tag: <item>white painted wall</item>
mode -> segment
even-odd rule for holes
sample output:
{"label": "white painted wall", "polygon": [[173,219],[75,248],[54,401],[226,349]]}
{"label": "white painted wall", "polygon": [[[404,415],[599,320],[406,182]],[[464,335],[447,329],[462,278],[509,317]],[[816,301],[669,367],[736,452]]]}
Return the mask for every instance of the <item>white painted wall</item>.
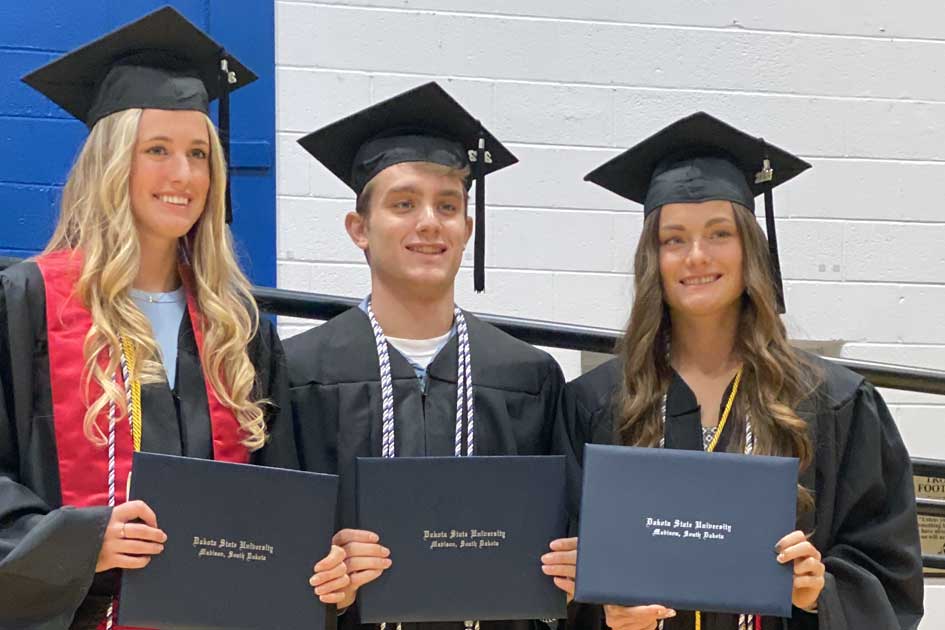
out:
{"label": "white painted wall", "polygon": [[[945,4],[939,0],[851,0],[782,2],[737,0],[666,0],[658,3],[594,0],[345,0],[312,2],[277,0],[279,285],[286,288],[359,296],[368,290],[368,273],[360,254],[343,233],[342,218],[354,196],[294,142],[304,133],[431,78],[439,81],[519,156],[521,163],[489,178],[488,294],[473,295],[470,258],[460,274],[458,302],[473,310],[618,328],[625,323],[632,284],[631,257],[641,223],[641,208],[581,180],[590,169],[692,110],[707,111],[808,159],[814,168],[776,193],[791,335],[796,339],[839,342],[841,356],[945,368],[945,67]],[[945,398],[885,392],[913,454],[945,458]],[[945,627],[945,591],[934,589],[938,611],[923,627]],[[580,366],[575,352],[556,352],[567,373],[575,375]],[[282,332],[291,335],[309,324],[285,319]]]}

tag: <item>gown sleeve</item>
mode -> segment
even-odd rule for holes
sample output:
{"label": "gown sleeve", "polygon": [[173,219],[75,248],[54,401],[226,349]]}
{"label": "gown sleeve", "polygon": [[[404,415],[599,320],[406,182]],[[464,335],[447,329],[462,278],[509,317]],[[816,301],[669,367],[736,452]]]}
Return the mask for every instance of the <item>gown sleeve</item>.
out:
{"label": "gown sleeve", "polygon": [[915,629],[923,613],[923,586],[921,554],[911,462],[892,417],[881,396],[867,383],[862,383],[851,402],[841,407],[836,414],[838,454],[832,531],[828,548],[821,549],[826,570],[826,583],[818,602],[819,630],[854,630],[865,628]]}
{"label": "gown sleeve", "polygon": [[[21,460],[25,451],[29,457],[50,458],[42,463],[49,475],[55,474],[54,449],[23,449],[15,414],[17,407],[32,405],[33,391],[16,391],[12,376],[13,370],[33,370],[37,368],[32,356],[23,352],[11,353],[11,336],[24,334],[27,309],[19,310],[17,290],[10,296],[8,278],[0,275],[0,627],[30,630],[48,630],[68,628],[76,611],[87,594],[95,574],[95,566],[111,511],[108,507],[80,508],[51,506],[21,480],[21,473],[26,467]],[[32,419],[26,418],[20,427]]]}
{"label": "gown sleeve", "polygon": [[[561,421],[558,427],[558,437],[555,441],[555,451],[566,455],[569,509],[570,513],[569,535],[577,537],[581,493],[584,446],[589,443],[612,444],[610,432],[612,417],[608,397],[600,395],[600,391],[610,391],[613,386],[611,374],[593,371],[582,377],[569,383],[564,389],[561,407]],[[606,627],[603,608],[597,605],[572,602],[568,605],[568,621],[566,626],[567,630],[600,630]]]}
{"label": "gown sleeve", "polygon": [[555,443],[556,450],[567,456],[568,472],[569,506],[572,517],[572,526],[576,526],[580,502],[584,449],[586,444],[614,444],[612,395],[619,375],[619,365],[615,359],[568,383],[564,389],[562,404],[562,418]]}
{"label": "gown sleeve", "polygon": [[265,397],[269,402],[267,417],[268,440],[265,446],[253,454],[252,462],[259,465],[297,470],[300,466],[292,415],[292,408],[289,390],[288,372],[284,350],[275,328],[267,318],[260,321],[260,331],[255,341],[255,348],[251,349],[251,358],[257,370],[257,376]]}

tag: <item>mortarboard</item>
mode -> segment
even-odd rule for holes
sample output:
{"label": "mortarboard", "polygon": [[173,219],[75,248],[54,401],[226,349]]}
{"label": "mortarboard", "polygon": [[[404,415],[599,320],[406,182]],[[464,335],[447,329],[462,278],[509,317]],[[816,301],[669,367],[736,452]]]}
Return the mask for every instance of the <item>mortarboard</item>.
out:
{"label": "mortarboard", "polygon": [[471,167],[472,177],[476,182],[476,219],[474,250],[474,283],[476,292],[484,290],[485,224],[485,176],[517,162],[517,158],[490,133],[468,112],[434,81],[407,91],[333,123],[301,138],[298,143],[359,195],[366,184],[381,171],[396,164],[408,162],[430,162],[456,168]]}
{"label": "mortarboard", "polygon": [[772,189],[810,168],[810,164],[773,145],[769,144],[703,112],[698,112],[673,123],[592,171],[583,178],[642,205],[646,216],[663,205],[671,203],[696,203],[713,200],[733,201],[755,212],[754,198],[760,194],[764,194],[767,237],[778,302],[779,311],[784,313],[784,299],[775,225]]}
{"label": "mortarboard", "polygon": [[[102,118],[113,113],[134,108],[200,111],[209,115],[209,103],[219,97],[219,132],[225,158],[229,164],[229,93],[252,82],[258,77],[225,51],[223,47],[170,6],[166,6],[64,55],[23,77],[23,81],[49,98],[71,115],[83,121],[90,129]],[[227,223],[231,220],[230,192],[227,184]]]}

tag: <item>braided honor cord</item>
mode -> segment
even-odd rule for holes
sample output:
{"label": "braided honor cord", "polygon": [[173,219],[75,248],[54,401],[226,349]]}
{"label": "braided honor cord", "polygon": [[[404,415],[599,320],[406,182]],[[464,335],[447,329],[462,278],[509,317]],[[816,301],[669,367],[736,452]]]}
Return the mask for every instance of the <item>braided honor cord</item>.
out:
{"label": "braided honor cord", "polygon": [[[457,373],[456,424],[454,439],[454,456],[474,455],[474,393],[472,381],[472,369],[467,326],[464,315],[457,306],[454,311],[458,340],[457,356],[458,360]],[[374,314],[370,300],[367,301],[367,312],[375,338],[381,381],[382,403],[382,458],[396,457],[394,422],[394,401],[390,362],[387,339]],[[465,425],[465,453],[464,450],[464,423]]]}
{"label": "braided honor cord", "polygon": [[[470,456],[474,454],[475,431],[474,418],[474,392],[472,380],[472,370],[468,330],[464,315],[459,307],[453,307],[458,340],[457,353],[457,376],[456,421],[454,436],[454,456]],[[367,312],[375,338],[381,380],[382,402],[382,457],[391,458],[396,456],[394,422],[394,402],[392,381],[387,339],[374,314],[370,299],[367,300]],[[468,620],[464,622],[465,630],[479,630],[480,626],[479,621]],[[387,630],[387,623],[380,623],[380,630]],[[402,624],[397,622],[397,630],[402,630]]]}
{"label": "braided honor cord", "polygon": [[394,410],[393,391],[387,340],[385,335],[374,315],[370,300],[367,305],[368,316],[374,333],[380,373],[382,397],[382,457],[390,458],[395,456],[394,424]]}
{"label": "braided honor cord", "polygon": [[[126,399],[126,407],[129,418],[129,427],[135,452],[140,451],[141,443],[141,410],[140,385],[137,380],[132,381],[132,373],[134,369],[135,359],[134,348],[130,341],[120,337],[121,352],[120,363]],[[107,474],[108,496],[108,506],[114,509],[116,501],[115,481],[116,473],[115,451],[116,439],[117,409],[113,400],[108,403],[108,467]],[[113,598],[106,611],[106,630],[111,630],[114,623],[113,617],[115,600]]]}

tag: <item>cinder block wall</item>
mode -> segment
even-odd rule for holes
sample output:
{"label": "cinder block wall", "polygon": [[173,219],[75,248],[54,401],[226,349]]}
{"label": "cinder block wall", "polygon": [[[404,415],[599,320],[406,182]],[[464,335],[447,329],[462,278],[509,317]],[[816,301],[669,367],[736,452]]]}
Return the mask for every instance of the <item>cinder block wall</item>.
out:
{"label": "cinder block wall", "polygon": [[[945,369],[945,2],[917,0],[906,9],[895,0],[773,2],[678,0],[650,3],[591,0],[350,0],[310,2],[277,0],[278,253],[280,287],[361,296],[368,288],[368,269],[342,228],[342,216],[353,206],[351,193],[294,144],[303,133],[407,88],[435,78],[517,153],[522,162],[489,179],[487,294],[476,296],[471,289],[471,258],[460,274],[458,302],[473,310],[617,328],[625,323],[632,285],[631,259],[642,220],[638,207],[581,180],[588,170],[684,114],[703,109],[805,157],[815,168],[777,192],[779,231],[792,337],[822,345],[843,356]],[[885,391],[913,455],[945,457],[945,398]],[[945,595],[930,587],[928,628],[945,626]],[[577,375],[581,363],[576,353],[556,352],[568,375]],[[310,325],[302,320],[284,320],[281,329],[290,335]]]}

